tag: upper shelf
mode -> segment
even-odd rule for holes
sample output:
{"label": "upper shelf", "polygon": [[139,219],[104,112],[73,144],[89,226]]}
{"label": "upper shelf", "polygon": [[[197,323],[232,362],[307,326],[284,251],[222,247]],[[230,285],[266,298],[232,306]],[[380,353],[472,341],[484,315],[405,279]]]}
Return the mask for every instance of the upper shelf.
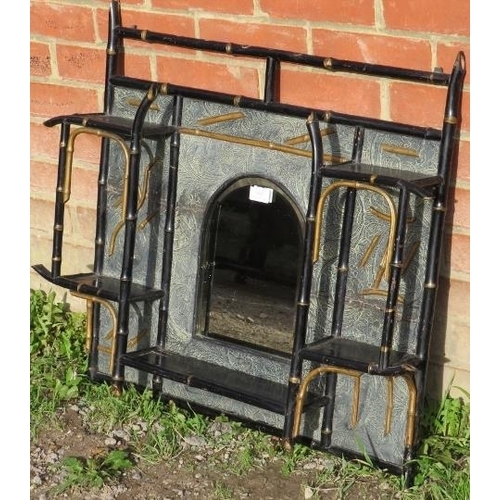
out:
{"label": "upper shelf", "polygon": [[[78,114],[66,115],[54,117],[44,122],[44,125],[51,127],[59,124],[66,123],[84,126],[90,128],[97,129],[117,134],[124,138],[128,139],[132,137],[134,120],[128,118],[115,116],[101,113],[89,114]],[[145,122],[141,129],[141,136],[145,138],[165,137],[171,135],[175,130],[173,126]]]}
{"label": "upper shelf", "polygon": [[[50,282],[58,286],[81,293],[113,301],[119,301],[120,289],[122,283],[120,279],[106,276],[102,276],[92,273],[83,273],[71,275],[65,275],[54,277],[50,271],[44,266],[40,264],[33,266],[33,269]],[[132,282],[131,287],[130,302],[157,300],[164,296],[163,290],[145,286]]]}
{"label": "upper shelf", "polygon": [[320,171],[321,175],[325,177],[352,180],[388,187],[404,188],[413,193],[424,198],[433,196],[433,189],[439,186],[443,183],[443,178],[438,175],[430,175],[412,171],[401,170],[397,170],[385,167],[351,161],[347,161],[339,164],[326,164],[321,166]]}

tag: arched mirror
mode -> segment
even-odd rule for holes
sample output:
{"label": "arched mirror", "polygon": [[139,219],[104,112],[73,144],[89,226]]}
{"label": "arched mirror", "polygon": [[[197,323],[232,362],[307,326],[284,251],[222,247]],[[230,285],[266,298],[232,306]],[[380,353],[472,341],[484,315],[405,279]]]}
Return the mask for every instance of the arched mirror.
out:
{"label": "arched mirror", "polygon": [[304,227],[303,217],[294,201],[284,190],[271,181],[261,178],[244,178],[234,182],[217,195],[208,210],[202,247],[197,316],[197,333],[208,336],[246,345],[254,348],[283,354],[291,352],[294,327],[298,272],[302,246]]}

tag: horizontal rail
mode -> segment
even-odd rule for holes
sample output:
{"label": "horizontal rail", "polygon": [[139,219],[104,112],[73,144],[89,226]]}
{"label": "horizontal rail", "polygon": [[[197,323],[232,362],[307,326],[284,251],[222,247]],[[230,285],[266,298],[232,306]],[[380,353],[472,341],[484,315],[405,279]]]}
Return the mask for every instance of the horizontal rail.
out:
{"label": "horizontal rail", "polygon": [[321,68],[331,72],[342,72],[408,81],[444,86],[448,85],[450,80],[450,74],[439,71],[426,71],[376,64],[306,54],[257,46],[245,45],[228,42],[201,39],[158,32],[136,28],[117,26],[114,34],[124,39],[130,39],[165,45],[237,56],[242,56],[259,59],[265,59],[270,58],[280,62],[300,65],[308,67]]}
{"label": "horizontal rail", "polygon": [[[161,83],[160,93],[164,95],[177,95],[188,98],[197,99],[230,105],[246,109],[252,109],[306,119],[312,114],[316,115],[320,121],[331,123],[365,127],[365,128],[409,135],[437,141],[441,140],[441,130],[433,128],[417,126],[373,118],[347,114],[290,104],[274,102],[267,102],[260,99],[190,87],[167,83]],[[152,81],[119,75],[115,75],[110,78],[111,85],[148,91]]]}

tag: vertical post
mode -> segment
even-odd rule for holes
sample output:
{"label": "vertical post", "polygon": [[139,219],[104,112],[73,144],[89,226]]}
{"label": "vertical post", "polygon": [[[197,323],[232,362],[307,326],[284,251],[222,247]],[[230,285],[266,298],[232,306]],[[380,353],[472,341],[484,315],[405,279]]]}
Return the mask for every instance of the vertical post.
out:
{"label": "vertical post", "polygon": [[301,380],[302,364],[301,351],[304,345],[307,332],[307,326],[313,268],[312,261],[312,254],[317,205],[321,189],[321,182],[320,167],[323,160],[323,147],[318,120],[315,115],[311,114],[306,123],[312,146],[312,153],[310,187],[308,206],[306,217],[305,233],[298,297],[296,307],[295,329],[290,367],[283,435],[283,443],[285,448],[291,448],[295,403],[296,396]]}
{"label": "vertical post", "polygon": [[[173,99],[173,109],[172,124],[175,128],[171,138],[167,198],[167,208],[165,218],[165,227],[163,247],[162,272],[161,284],[164,294],[160,302],[159,311],[157,341],[158,346],[164,347],[166,342],[167,329],[168,325],[169,305],[174,239],[175,213],[177,199],[177,182],[180,142],[180,133],[178,129],[182,121],[182,113],[183,101],[181,96],[175,96]],[[153,390],[157,392],[161,391],[161,386],[162,382],[161,377],[155,375],[153,379]]]}

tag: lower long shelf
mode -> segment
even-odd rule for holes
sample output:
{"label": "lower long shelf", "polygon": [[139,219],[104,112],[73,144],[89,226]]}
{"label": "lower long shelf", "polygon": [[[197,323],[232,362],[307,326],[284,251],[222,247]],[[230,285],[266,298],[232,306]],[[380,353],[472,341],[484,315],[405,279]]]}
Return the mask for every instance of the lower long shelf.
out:
{"label": "lower long shelf", "polygon": [[120,358],[122,363],[127,366],[193,387],[205,390],[280,414],[284,414],[286,409],[287,385],[274,382],[237,370],[157,348],[149,348],[125,354]]}

